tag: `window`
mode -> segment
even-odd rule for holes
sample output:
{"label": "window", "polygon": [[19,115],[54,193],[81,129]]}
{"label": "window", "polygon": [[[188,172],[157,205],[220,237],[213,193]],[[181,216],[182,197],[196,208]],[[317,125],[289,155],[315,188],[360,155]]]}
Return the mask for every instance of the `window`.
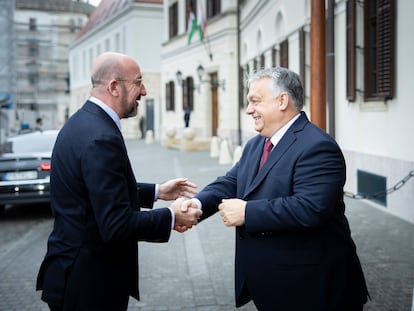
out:
{"label": "window", "polygon": [[174,91],[175,85],[173,81],[169,81],[171,82],[166,83],[166,110],[169,111],[174,111],[175,109],[175,93]]}
{"label": "window", "polygon": [[288,47],[288,40],[285,40],[280,43],[280,66],[283,67],[288,68],[289,64],[288,53],[289,52]]}
{"label": "window", "polygon": [[69,22],[69,31],[73,33],[74,32],[76,31],[75,21],[72,17]]}
{"label": "window", "polygon": [[349,0],[346,4],[346,39],[347,43],[346,58],[347,65],[346,68],[346,96],[347,100],[351,101],[355,101],[356,97],[356,13],[355,0]]}
{"label": "window", "polygon": [[120,48],[121,44],[120,39],[120,35],[121,34],[117,33],[115,35],[115,50],[116,52],[120,52],[121,51]]}
{"label": "window", "polygon": [[37,23],[36,18],[30,18],[29,21],[29,30],[32,31],[36,31],[37,29]]}
{"label": "window", "polygon": [[28,80],[30,85],[35,86],[33,85],[38,85],[39,81],[39,73],[37,72],[32,72],[28,73]]}
{"label": "window", "polygon": [[271,61],[272,67],[276,67],[277,65],[277,51],[275,47],[273,47],[271,51]]}
{"label": "window", "polygon": [[28,46],[28,53],[30,57],[38,57],[39,55],[39,48],[38,41],[32,40],[30,40]]}
{"label": "window", "polygon": [[194,87],[194,82],[192,77],[187,77],[183,82],[183,110],[186,104],[188,104],[192,112],[194,106],[194,95],[193,97],[194,91],[193,93]]}
{"label": "window", "polygon": [[221,10],[221,0],[207,0],[207,19],[210,19],[219,14]]}
{"label": "window", "polygon": [[81,29],[83,26],[83,19],[82,18],[78,18],[78,29]]}
{"label": "window", "polygon": [[394,97],[395,79],[394,75],[395,59],[395,0],[368,0],[364,2],[364,70],[365,74],[364,79],[364,98],[366,101],[375,100],[385,100]]}
{"label": "window", "polygon": [[260,65],[260,69],[263,69],[265,66],[265,55],[263,54],[260,55],[260,61],[259,59]]}
{"label": "window", "polygon": [[178,35],[178,6],[177,2],[174,2],[169,8],[169,38],[172,38]]}
{"label": "window", "polygon": [[240,83],[240,85],[242,88],[242,107],[240,108],[247,108],[248,103],[247,100],[248,87],[247,86],[247,79],[249,76],[249,66],[247,63],[244,68],[244,70],[242,67],[242,72],[243,72]]}

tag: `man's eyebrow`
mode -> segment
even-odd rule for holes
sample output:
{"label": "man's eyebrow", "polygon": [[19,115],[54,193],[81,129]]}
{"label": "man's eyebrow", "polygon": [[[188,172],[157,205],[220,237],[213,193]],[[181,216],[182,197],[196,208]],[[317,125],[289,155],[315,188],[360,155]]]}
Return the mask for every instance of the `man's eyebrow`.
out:
{"label": "man's eyebrow", "polygon": [[253,95],[249,95],[246,97],[250,100],[256,100],[262,98],[260,96],[252,94]]}

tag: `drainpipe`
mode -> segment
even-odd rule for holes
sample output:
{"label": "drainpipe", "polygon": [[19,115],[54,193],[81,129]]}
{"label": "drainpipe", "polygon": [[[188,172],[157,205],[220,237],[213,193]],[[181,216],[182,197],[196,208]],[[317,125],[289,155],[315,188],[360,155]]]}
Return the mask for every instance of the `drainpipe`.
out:
{"label": "drainpipe", "polygon": [[241,57],[240,52],[241,54],[240,41],[240,4],[241,0],[238,0],[237,3],[237,63],[238,69],[237,67],[238,77],[238,91],[237,112],[237,118],[238,128],[237,132],[238,140],[238,146],[242,146],[242,139],[241,120],[240,111],[242,106],[243,98],[242,89],[243,91],[242,80],[242,73],[241,66],[240,61],[241,63]]}
{"label": "drainpipe", "polygon": [[335,0],[328,0],[327,5],[327,65],[327,85],[326,83],[327,91],[328,115],[328,132],[331,136],[335,138],[335,24]]}
{"label": "drainpipe", "polygon": [[311,71],[310,75],[311,99],[310,105],[311,111],[311,121],[321,129],[326,130],[326,48],[325,39],[326,33],[325,24],[325,1],[313,0],[311,2]]}

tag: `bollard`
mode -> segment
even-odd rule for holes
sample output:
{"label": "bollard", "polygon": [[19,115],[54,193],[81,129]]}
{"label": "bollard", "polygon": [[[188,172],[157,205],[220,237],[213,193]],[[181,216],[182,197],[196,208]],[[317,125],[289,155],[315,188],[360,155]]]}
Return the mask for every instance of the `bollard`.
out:
{"label": "bollard", "polygon": [[242,148],[241,146],[237,146],[234,151],[233,154],[233,165],[235,165],[239,160],[241,156],[242,152]]}
{"label": "bollard", "polygon": [[227,142],[227,140],[223,140],[220,145],[220,149],[219,164],[230,164],[233,162],[229,146]]}
{"label": "bollard", "polygon": [[214,158],[219,157],[220,148],[219,145],[219,138],[217,136],[213,136],[211,139],[210,146],[210,157]]}
{"label": "bollard", "polygon": [[153,132],[152,130],[148,130],[147,129],[146,134],[145,140],[146,144],[150,144],[154,143],[154,139]]}

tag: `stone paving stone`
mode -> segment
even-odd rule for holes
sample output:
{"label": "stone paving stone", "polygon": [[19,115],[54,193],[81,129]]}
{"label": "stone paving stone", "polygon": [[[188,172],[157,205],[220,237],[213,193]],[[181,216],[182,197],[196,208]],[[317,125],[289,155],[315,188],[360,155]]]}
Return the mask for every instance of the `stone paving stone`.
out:
{"label": "stone paving stone", "polygon": [[[169,243],[139,243],[141,301],[130,298],[128,311],[225,311],[234,310],[234,229],[225,227],[216,214],[182,235],[173,231]],[[352,233],[365,274],[372,299],[365,307],[364,311],[412,311],[412,304],[414,284],[414,224],[407,222],[365,202],[346,198],[347,213]],[[53,224],[51,217],[34,221],[29,219],[25,226],[18,218],[0,223],[6,234],[0,238],[0,311],[22,310],[35,311],[44,311],[49,309],[40,299],[40,292],[35,292],[35,280],[40,263],[46,251],[46,241]],[[230,167],[217,164],[219,160],[210,158],[208,152],[186,152],[164,148],[157,144],[147,145],[142,141],[132,140],[127,142],[128,150],[138,181],[156,182],[178,177],[188,177],[199,185],[199,189],[226,171]],[[236,310],[255,311],[254,305],[250,303]],[[6,233],[12,229],[21,234],[16,238]],[[168,202],[156,202],[156,207],[168,206]]]}

